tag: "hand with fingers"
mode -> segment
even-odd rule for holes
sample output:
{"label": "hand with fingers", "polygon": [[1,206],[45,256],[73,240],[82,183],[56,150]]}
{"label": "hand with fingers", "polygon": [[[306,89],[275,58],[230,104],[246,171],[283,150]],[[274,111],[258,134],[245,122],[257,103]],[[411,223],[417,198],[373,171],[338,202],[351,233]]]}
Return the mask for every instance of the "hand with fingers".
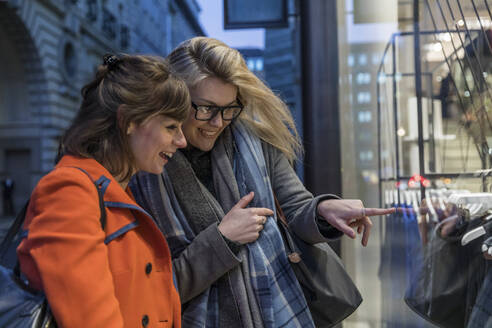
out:
{"label": "hand with fingers", "polygon": [[219,230],[223,236],[232,241],[242,244],[250,243],[258,239],[260,232],[263,228],[268,216],[272,216],[274,213],[271,209],[265,208],[247,208],[247,205],[251,202],[254,197],[254,192],[251,192],[240,199],[236,205],[225,215],[218,227]]}
{"label": "hand with fingers", "polygon": [[324,218],[331,225],[353,239],[356,237],[356,230],[358,234],[363,234],[362,239],[362,245],[366,246],[368,242],[371,228],[373,224],[369,217],[372,216],[377,216],[390,214],[395,212],[395,208],[384,209],[378,208],[365,208],[361,200],[343,199],[331,199],[322,201],[318,205],[317,210],[318,214]]}
{"label": "hand with fingers", "polygon": [[490,237],[484,241],[482,245],[482,250],[484,258],[488,260],[492,260],[492,237]]}

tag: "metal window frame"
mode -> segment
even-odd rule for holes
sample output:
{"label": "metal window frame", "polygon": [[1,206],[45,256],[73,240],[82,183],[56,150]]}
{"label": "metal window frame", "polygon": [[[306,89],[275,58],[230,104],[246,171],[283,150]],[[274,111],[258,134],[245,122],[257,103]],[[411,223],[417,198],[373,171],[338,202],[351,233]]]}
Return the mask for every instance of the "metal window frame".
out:
{"label": "metal window frame", "polygon": [[289,26],[288,19],[288,4],[287,0],[279,0],[283,6],[282,11],[282,18],[278,20],[271,20],[244,22],[235,22],[231,20],[228,14],[229,2],[235,0],[223,0],[224,14],[224,30],[233,29],[261,28],[285,28]]}

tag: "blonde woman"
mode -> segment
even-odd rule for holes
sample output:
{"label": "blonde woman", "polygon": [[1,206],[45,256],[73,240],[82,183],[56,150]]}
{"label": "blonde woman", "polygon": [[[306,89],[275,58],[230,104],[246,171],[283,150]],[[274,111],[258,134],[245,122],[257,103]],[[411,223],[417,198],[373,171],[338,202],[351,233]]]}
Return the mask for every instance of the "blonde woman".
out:
{"label": "blonde woman", "polygon": [[[140,170],[159,175],[174,152],[186,144],[181,128],[182,122],[188,115],[190,104],[189,92],[183,80],[170,73],[169,65],[161,58],[148,56],[106,56],[94,80],[83,88],[80,110],[62,140],[60,158],[54,170],[42,178],[32,193],[24,224],[27,235],[17,250],[21,270],[27,277],[31,288],[44,291],[58,327],[180,327],[181,307],[179,296],[174,285],[170,252],[164,237],[148,213],[136,204],[127,187],[130,177]],[[99,191],[103,196],[106,220],[101,220],[99,197],[94,182],[98,185]]]}
{"label": "blonde woman", "polygon": [[356,234],[353,228],[363,234],[362,243],[367,243],[371,226],[368,216],[386,214],[392,210],[364,209],[361,200],[341,200],[332,195],[320,195],[315,197],[305,189],[290,165],[302,150],[293,120],[286,105],[248,69],[240,54],[220,41],[202,36],[185,41],[167,57],[173,68],[186,82],[189,87],[193,109],[182,127],[189,146],[176,153],[162,176],[139,174],[132,183],[132,190],[140,204],[152,213],[159,223],[170,245],[179,292],[183,303],[183,327],[314,327],[305,298],[287,259],[279,230],[273,217],[275,194],[292,230],[307,243],[323,242],[339,237],[344,233],[354,239]]}

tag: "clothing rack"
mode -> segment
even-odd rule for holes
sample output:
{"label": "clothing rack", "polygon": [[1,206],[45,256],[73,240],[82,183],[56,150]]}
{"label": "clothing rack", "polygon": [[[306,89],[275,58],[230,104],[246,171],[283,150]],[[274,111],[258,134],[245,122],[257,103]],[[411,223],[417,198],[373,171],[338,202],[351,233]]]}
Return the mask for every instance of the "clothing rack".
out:
{"label": "clothing rack", "polygon": [[[423,177],[434,179],[447,177],[452,178],[476,178],[477,174],[473,172],[439,172],[436,168],[436,138],[432,125],[435,108],[433,101],[427,114],[429,118],[428,137],[424,140],[424,134],[422,100],[424,93],[430,94],[434,93],[432,81],[440,67],[445,66],[451,71],[452,61],[459,64],[461,77],[465,76],[464,60],[470,66],[474,60],[478,66],[483,67],[483,43],[477,41],[487,33],[482,29],[466,29],[467,39],[460,35],[466,32],[458,29],[451,30],[448,25],[443,31],[438,29],[432,11],[429,12],[436,29],[413,32],[403,32],[393,34],[385,49],[378,71],[377,97],[378,147],[379,159],[378,163],[380,198],[382,205],[382,182],[389,181],[401,181],[410,178],[402,173],[401,152],[401,141],[398,134],[402,113],[398,101],[398,81],[412,77],[415,79],[415,95],[417,99],[418,137],[417,141],[418,147],[419,171],[414,173],[418,173]],[[442,49],[445,60],[425,71],[421,71],[422,61],[416,62],[414,72],[399,72],[397,68],[397,45],[401,39],[412,37],[416,40],[421,36],[433,36],[444,49],[438,36],[448,33],[458,35],[461,42],[458,46],[454,41],[451,42],[453,50],[452,54],[446,54]],[[485,111],[484,97],[490,95],[488,99],[492,99],[492,93],[483,75],[472,74],[475,85],[479,85],[482,92],[474,91],[464,77],[465,87],[472,110],[479,117],[485,117],[485,124],[479,124],[480,138],[474,138],[474,144],[481,160],[481,170],[489,169],[492,157],[486,136],[492,134],[492,127],[488,115]],[[384,127],[393,134],[386,137],[388,144],[393,145],[394,155],[392,161],[393,170],[392,174],[383,173],[381,153],[383,153],[382,144]],[[470,106],[467,107],[461,93],[457,91],[458,105],[463,115],[469,114]],[[385,114],[391,114],[393,119],[385,125],[382,119],[391,119],[383,116],[383,106],[387,106]],[[387,58],[391,52],[391,72],[387,74],[386,69]],[[430,90],[422,90],[421,78],[427,79]],[[420,45],[418,42],[415,47],[415,58],[420,58]],[[392,95],[388,96],[386,88],[391,82]],[[451,76],[452,84],[458,89],[455,78]],[[484,186],[488,175],[482,175],[482,182]],[[490,49],[490,41],[486,38],[487,49]],[[426,157],[425,150],[426,144],[428,144],[429,150]],[[464,58],[459,59],[458,53],[464,53]],[[425,186],[421,186],[422,195],[425,191]],[[468,127],[467,134],[474,135]],[[426,168],[425,162],[429,162],[429,169]],[[393,99],[384,101],[385,96]],[[481,102],[480,107],[476,106],[476,102]],[[429,0],[424,0],[429,8]],[[476,43],[480,43],[477,47]]]}
{"label": "clothing rack", "polygon": [[[394,33],[386,45],[377,74],[377,104],[378,166],[380,207],[401,206],[400,212],[383,220],[379,230],[383,240],[380,275],[389,279],[388,290],[404,285],[409,266],[397,257],[411,254],[427,254],[427,245],[437,228],[458,220],[443,218],[441,214],[452,206],[460,211],[453,213],[459,216],[465,213],[470,217],[487,217],[492,211],[492,136],[492,8],[486,0],[413,0],[413,31]],[[397,301],[404,291],[400,290],[400,295],[386,295],[392,298],[382,309],[391,317],[393,312],[408,321],[395,323],[389,320],[387,326],[423,327],[428,325],[411,316]],[[447,158],[447,147],[451,142],[453,135],[447,132],[455,126],[454,140],[464,140],[459,149],[458,167]],[[463,238],[465,243],[479,237],[483,238],[492,231],[492,224],[484,226]],[[401,240],[417,240],[416,230],[422,235],[418,243],[406,244]],[[407,183],[417,174],[420,178],[419,182],[414,186]],[[388,263],[396,263],[396,269],[384,264],[385,255]],[[398,280],[393,283],[393,276]]]}

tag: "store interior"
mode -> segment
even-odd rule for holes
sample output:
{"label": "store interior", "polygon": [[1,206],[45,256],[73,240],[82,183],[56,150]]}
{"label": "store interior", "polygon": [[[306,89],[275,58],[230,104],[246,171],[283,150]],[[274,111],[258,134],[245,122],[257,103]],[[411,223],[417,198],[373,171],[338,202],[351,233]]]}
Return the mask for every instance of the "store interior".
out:
{"label": "store interior", "polygon": [[[381,2],[387,10],[373,11],[373,16],[364,18],[357,12],[366,7],[358,1],[339,1],[340,35],[340,68],[342,80],[353,92],[348,98],[341,94],[342,133],[346,136],[343,168],[359,177],[357,184],[344,177],[344,197],[351,196],[360,198],[373,207],[398,207],[396,214],[374,220],[373,244],[364,249],[344,240],[342,249],[346,265],[361,287],[365,300],[359,311],[344,323],[344,327],[491,327],[490,315],[491,304],[487,295],[491,293],[490,260],[486,259],[492,242],[492,20],[491,3],[480,0],[426,0],[416,1]],[[371,43],[350,40],[350,24],[378,25],[388,33]],[[369,142],[361,142],[365,132],[374,137]],[[360,160],[354,163],[349,161],[358,155]],[[365,104],[366,92],[372,97]],[[374,56],[378,59],[366,65]],[[365,79],[364,72],[371,74]]]}

